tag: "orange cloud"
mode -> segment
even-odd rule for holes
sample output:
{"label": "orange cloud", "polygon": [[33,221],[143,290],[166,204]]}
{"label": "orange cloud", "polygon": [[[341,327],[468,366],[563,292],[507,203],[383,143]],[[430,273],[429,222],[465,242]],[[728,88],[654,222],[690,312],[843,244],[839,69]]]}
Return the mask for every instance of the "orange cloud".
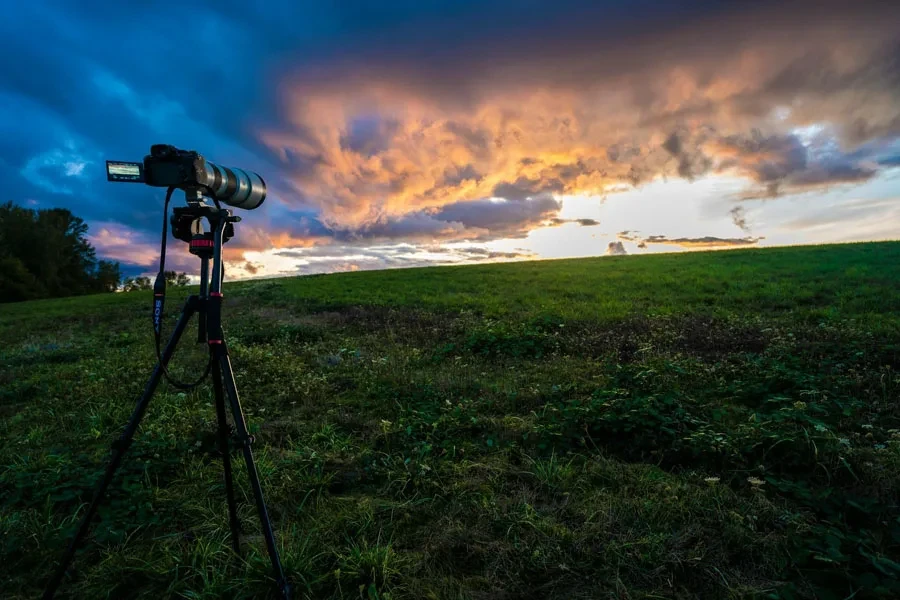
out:
{"label": "orange cloud", "polygon": [[665,236],[657,235],[642,239],[641,242],[645,246],[649,244],[658,244],[673,245],[685,248],[718,248],[731,247],[752,246],[757,244],[762,238],[744,237],[746,238],[721,238],[709,236],[694,238],[669,238]]}
{"label": "orange cloud", "polygon": [[234,263],[243,262],[247,252],[256,252],[279,248],[290,247],[294,248],[307,247],[328,243],[333,240],[327,236],[297,233],[287,230],[269,230],[265,228],[240,225],[236,236],[223,246],[223,256],[225,260]]}
{"label": "orange cloud", "polygon": [[316,207],[328,226],[362,229],[409,214],[495,197],[519,200],[549,194],[603,194],[663,176],[694,178],[710,172],[736,173],[772,192],[863,180],[875,173],[839,147],[812,148],[791,133],[794,128],[820,122],[831,123],[837,141],[855,145],[900,130],[900,107],[896,103],[895,30],[886,23],[898,8],[848,7],[825,1],[817,12],[769,7],[752,13],[741,10],[668,29],[649,25],[629,39],[591,35],[581,24],[572,23],[573,30],[548,32],[548,39],[526,44],[514,39],[490,56],[464,46],[448,49],[440,61],[422,58],[415,52],[342,56],[326,68],[288,73],[282,85],[283,124],[260,132],[260,138],[285,164],[301,202]]}
{"label": "orange cloud", "polygon": [[125,262],[149,267],[157,263],[159,259],[159,240],[152,240],[148,234],[138,231],[116,222],[99,222],[91,225],[87,236],[90,243],[101,257],[106,259]]}

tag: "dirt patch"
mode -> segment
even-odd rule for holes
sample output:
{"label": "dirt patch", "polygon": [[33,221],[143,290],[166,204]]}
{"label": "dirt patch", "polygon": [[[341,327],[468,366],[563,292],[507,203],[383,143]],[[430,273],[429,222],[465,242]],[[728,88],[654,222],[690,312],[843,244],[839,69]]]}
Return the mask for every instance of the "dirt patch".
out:
{"label": "dirt patch", "polygon": [[767,339],[760,326],[754,323],[737,322],[726,319],[704,316],[691,316],[687,317],[651,318],[642,317],[606,324],[586,322],[567,323],[564,330],[562,346],[566,353],[599,357],[613,355],[619,362],[631,362],[643,348],[679,351],[702,356],[715,356],[742,352],[761,353],[767,346]]}
{"label": "dirt patch", "polygon": [[741,352],[759,353],[766,349],[767,341],[761,329],[758,325],[743,322],[736,322],[704,316],[692,316],[680,319],[674,323],[677,336],[674,341],[674,346],[678,349],[701,354],[725,354]]}
{"label": "dirt patch", "polygon": [[604,324],[584,321],[565,323],[565,327],[561,329],[561,348],[564,353],[598,358],[612,355],[619,362],[632,362],[640,348],[645,345],[651,336],[651,321],[645,317]]}

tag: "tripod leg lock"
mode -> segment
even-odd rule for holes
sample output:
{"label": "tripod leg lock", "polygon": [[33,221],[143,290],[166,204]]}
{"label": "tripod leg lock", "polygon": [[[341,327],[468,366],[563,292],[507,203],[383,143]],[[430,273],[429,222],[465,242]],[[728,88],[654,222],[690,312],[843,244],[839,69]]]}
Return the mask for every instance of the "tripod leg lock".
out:
{"label": "tripod leg lock", "polygon": [[255,437],[251,435],[247,435],[243,437],[237,436],[237,439],[240,446],[245,447],[250,447],[255,441]]}

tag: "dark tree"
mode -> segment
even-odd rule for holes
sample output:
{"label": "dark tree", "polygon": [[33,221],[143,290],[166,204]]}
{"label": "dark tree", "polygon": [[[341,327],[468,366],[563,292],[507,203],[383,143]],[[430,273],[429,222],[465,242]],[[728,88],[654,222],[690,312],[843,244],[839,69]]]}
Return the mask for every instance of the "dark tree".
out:
{"label": "dark tree", "polygon": [[127,292],[139,290],[152,290],[152,285],[151,280],[147,277],[139,276],[141,277],[130,278],[126,278],[123,283],[123,291]]}
{"label": "dark tree", "polygon": [[[126,278],[123,282],[122,287],[122,291],[151,290],[153,287],[153,283],[150,278],[141,276],[140,277]],[[174,271],[165,271],[164,273],[167,285],[181,287],[187,286],[190,282],[189,278],[186,273],[178,273]]]}
{"label": "dark tree", "polygon": [[118,262],[100,260],[97,264],[95,279],[96,291],[107,292],[114,292],[118,289],[121,278],[120,266]]}
{"label": "dark tree", "polygon": [[119,263],[98,260],[86,236],[88,228],[84,221],[65,209],[26,209],[10,202],[0,206],[0,302],[75,295],[116,290],[120,278]]}
{"label": "dark tree", "polygon": [[165,277],[167,285],[171,285],[181,287],[187,286],[190,282],[189,278],[185,272],[177,273],[174,271],[165,271]]}
{"label": "dark tree", "polygon": [[20,259],[10,256],[0,256],[0,302],[23,300],[37,297],[42,287],[38,285],[35,278],[27,269]]}

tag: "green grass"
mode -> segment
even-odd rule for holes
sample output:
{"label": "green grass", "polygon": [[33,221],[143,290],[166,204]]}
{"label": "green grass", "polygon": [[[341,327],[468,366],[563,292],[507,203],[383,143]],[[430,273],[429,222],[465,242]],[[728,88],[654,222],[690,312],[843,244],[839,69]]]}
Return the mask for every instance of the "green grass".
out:
{"label": "green grass", "polygon": [[[226,331],[284,564],[302,597],[379,599],[468,598],[895,598],[900,596],[900,242],[351,273],[226,285]],[[147,292],[0,305],[0,574],[4,598],[36,598],[63,549],[153,364]],[[267,559],[243,468],[238,470],[239,511],[246,537],[243,560],[231,555],[210,389],[184,393],[161,387],[60,598],[251,598],[272,590]],[[189,379],[204,362],[204,348],[188,339],[174,360],[173,372]],[[168,301],[168,324],[173,324],[181,299]]]}

